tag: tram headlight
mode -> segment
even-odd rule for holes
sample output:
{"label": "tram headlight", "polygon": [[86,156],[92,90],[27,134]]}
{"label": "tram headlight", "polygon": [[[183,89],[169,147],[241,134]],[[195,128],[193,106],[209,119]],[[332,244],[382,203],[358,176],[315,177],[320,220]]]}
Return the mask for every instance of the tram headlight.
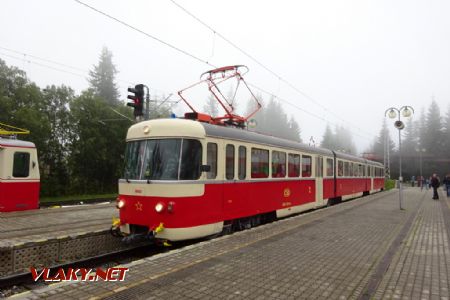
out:
{"label": "tram headlight", "polygon": [[117,208],[120,209],[124,207],[125,205],[125,201],[123,200],[119,200],[116,205]]}
{"label": "tram headlight", "polygon": [[155,206],[155,211],[159,213],[163,211],[164,207],[165,206],[161,203],[157,203]]}

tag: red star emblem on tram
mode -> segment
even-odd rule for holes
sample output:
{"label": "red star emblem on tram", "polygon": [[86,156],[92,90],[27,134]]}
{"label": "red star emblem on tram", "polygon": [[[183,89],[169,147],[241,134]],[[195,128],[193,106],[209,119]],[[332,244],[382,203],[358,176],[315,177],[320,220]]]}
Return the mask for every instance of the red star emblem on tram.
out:
{"label": "red star emblem on tram", "polygon": [[136,212],[137,211],[142,211],[143,205],[142,203],[138,201],[139,202],[135,203]]}

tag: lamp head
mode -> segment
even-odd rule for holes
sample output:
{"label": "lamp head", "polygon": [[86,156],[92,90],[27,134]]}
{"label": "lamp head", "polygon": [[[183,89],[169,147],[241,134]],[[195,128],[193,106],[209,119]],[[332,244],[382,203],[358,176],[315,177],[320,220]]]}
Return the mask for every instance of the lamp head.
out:
{"label": "lamp head", "polygon": [[396,118],[397,114],[395,110],[394,109],[390,109],[388,113],[388,117],[392,119],[395,118]]}
{"label": "lamp head", "polygon": [[410,109],[407,108],[409,107],[405,107],[402,112],[403,117],[410,117],[412,113]]}

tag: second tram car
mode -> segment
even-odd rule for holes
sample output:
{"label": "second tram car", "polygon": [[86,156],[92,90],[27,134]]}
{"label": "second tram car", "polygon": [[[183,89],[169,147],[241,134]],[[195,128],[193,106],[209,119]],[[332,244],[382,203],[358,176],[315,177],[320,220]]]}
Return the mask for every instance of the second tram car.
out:
{"label": "second tram car", "polygon": [[119,182],[119,194],[117,206],[120,210],[120,231],[125,235],[149,235],[160,240],[175,241],[205,237],[236,228],[248,228],[268,220],[282,217],[382,190],[384,186],[383,164],[326,149],[311,147],[295,142],[240,129],[218,126],[187,119],[161,119],[142,122],[134,125],[128,130],[124,176]]}
{"label": "second tram car", "polygon": [[36,148],[34,144],[30,142],[6,138],[0,138],[0,212],[5,212],[34,209],[39,208],[39,201],[40,179]]}

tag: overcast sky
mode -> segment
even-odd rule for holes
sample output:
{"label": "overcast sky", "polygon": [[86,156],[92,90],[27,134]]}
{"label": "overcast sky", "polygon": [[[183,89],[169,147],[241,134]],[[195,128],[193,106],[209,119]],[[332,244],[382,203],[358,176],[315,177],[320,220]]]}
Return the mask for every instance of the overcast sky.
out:
{"label": "overcast sky", "polygon": [[[385,110],[392,106],[413,105],[418,118],[421,109],[429,105],[433,94],[443,114],[447,111],[450,98],[450,0],[393,0],[241,1],[234,0],[220,1],[196,1],[174,0],[180,5],[215,30],[216,34],[201,24],[169,0],[149,1],[118,1],[82,0],[87,4],[133,26],[138,29],[216,66],[243,64],[251,69],[246,78],[249,82],[280,97],[287,113],[294,115],[301,128],[303,141],[308,142],[311,136],[319,144],[327,122],[332,126],[343,125],[351,130],[359,151],[364,151],[379,132]],[[159,96],[174,93],[198,80],[199,75],[211,67],[102,15],[72,0],[42,0],[38,1],[2,0],[0,12],[0,58],[26,71],[29,78],[42,87],[51,84],[71,86],[78,93],[87,87],[87,73],[98,60],[102,47],[106,46],[113,54],[113,60],[119,72],[117,78],[124,100],[127,87],[134,83],[145,83]],[[220,38],[219,33],[264,65],[270,72]],[[40,59],[51,60],[67,66],[58,65]],[[262,93],[266,102],[270,97]],[[284,101],[294,103],[296,107],[289,105]]]}

